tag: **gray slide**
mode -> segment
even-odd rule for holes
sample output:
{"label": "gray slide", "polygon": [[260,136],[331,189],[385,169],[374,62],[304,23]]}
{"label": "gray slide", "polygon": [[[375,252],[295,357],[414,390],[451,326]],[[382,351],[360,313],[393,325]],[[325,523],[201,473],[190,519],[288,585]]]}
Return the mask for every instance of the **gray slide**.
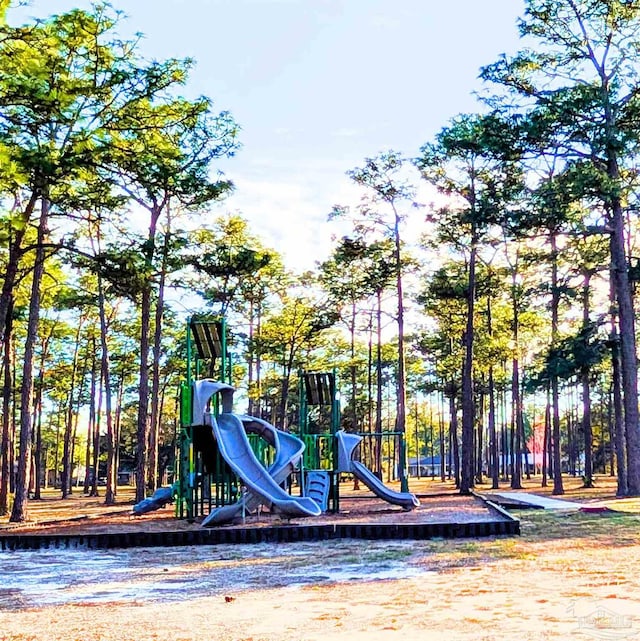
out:
{"label": "gray slide", "polygon": [[[224,412],[216,418],[212,417],[211,426],[221,454],[230,467],[252,493],[260,497],[260,502],[270,507],[274,507],[280,512],[289,517],[298,517],[317,516],[321,514],[321,509],[316,502],[307,497],[295,497],[287,493],[278,483],[256,457],[251,447],[241,419],[237,415]],[[282,453],[280,467],[285,463],[286,453]],[[284,451],[281,444],[279,451]],[[211,520],[206,524],[212,524]]]}
{"label": "gray slide", "polygon": [[[271,466],[267,469],[268,473],[278,485],[285,481],[294,470],[304,451],[304,443],[299,439],[283,431],[277,429],[268,422],[256,417],[238,415],[245,432],[257,434],[276,449],[276,457]],[[265,502],[261,495],[248,489],[237,502],[214,509],[202,522],[202,526],[212,526],[226,523],[251,513]]]}
{"label": "gray slide", "polygon": [[374,473],[361,463],[352,459],[354,449],[362,439],[362,437],[345,432],[341,430],[335,433],[338,440],[339,471],[344,472],[350,472],[360,480],[378,497],[392,504],[398,505],[408,511],[420,506],[418,498],[412,493],[395,491],[386,486]]}

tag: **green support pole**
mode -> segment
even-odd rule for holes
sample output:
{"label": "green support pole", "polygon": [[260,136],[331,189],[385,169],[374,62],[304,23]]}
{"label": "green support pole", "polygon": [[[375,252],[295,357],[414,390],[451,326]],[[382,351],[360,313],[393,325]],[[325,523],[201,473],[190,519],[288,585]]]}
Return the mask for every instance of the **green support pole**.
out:
{"label": "green support pole", "polygon": [[[305,439],[306,425],[306,396],[304,390],[304,384],[303,371],[299,369],[298,376],[298,435],[305,445],[305,451],[308,445]],[[300,460],[300,496],[304,496],[305,478],[306,471],[305,466],[305,457],[304,453]]]}
{"label": "green support pole", "polygon": [[406,465],[406,444],[405,433],[401,432],[399,436],[399,467],[401,490],[403,492],[408,492],[409,490]]}
{"label": "green support pole", "polygon": [[189,514],[190,509],[189,504],[189,488],[188,484],[189,474],[189,451],[191,447],[191,431],[190,427],[192,420],[192,393],[191,386],[188,382],[184,381],[180,385],[180,423],[179,450],[178,459],[176,463],[178,478],[178,499],[176,502],[176,517],[184,518],[185,507]]}
{"label": "green support pole", "polygon": [[192,379],[191,373],[192,355],[191,332],[191,324],[192,320],[190,317],[187,322],[187,333],[186,337],[187,357],[187,383],[190,387]]}
{"label": "green support pole", "polygon": [[[193,358],[191,330],[192,317],[187,320],[187,366],[186,397],[185,405],[188,401],[188,407],[181,414],[181,420],[183,427],[183,437],[181,445],[181,478],[180,483],[186,510],[186,517],[189,522],[193,521],[194,513],[195,489],[194,485],[195,477],[195,466],[193,444],[193,434],[192,423],[193,419],[192,388],[193,378],[192,374]],[[198,364],[196,359],[195,367],[197,371]]]}
{"label": "green support pole", "polygon": [[340,498],[339,494],[340,478],[338,459],[338,450],[336,434],[340,426],[340,401],[337,389],[337,374],[335,368],[332,373],[333,387],[332,393],[331,418],[332,454],[333,459],[332,464],[334,480],[333,495],[333,511],[337,513],[339,510]]}

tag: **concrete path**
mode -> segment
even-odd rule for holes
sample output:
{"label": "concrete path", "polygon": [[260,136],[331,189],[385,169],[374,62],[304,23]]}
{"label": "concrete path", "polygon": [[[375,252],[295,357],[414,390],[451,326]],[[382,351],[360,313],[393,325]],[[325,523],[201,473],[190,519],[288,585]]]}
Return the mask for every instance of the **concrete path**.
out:
{"label": "concrete path", "polygon": [[496,496],[509,500],[549,510],[578,510],[586,506],[585,504],[564,500],[523,492],[507,492],[503,493],[494,493],[489,495],[489,499]]}

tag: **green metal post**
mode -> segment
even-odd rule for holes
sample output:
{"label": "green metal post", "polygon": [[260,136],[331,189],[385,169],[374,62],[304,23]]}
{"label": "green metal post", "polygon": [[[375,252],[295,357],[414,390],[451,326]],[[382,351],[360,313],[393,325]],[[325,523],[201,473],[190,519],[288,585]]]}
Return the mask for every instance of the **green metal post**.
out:
{"label": "green metal post", "polygon": [[408,492],[409,490],[406,465],[406,444],[405,433],[401,432],[399,436],[399,463],[400,471],[399,469],[401,488],[401,492]]}
{"label": "green metal post", "polygon": [[[305,452],[308,447],[308,443],[305,436],[306,428],[306,415],[307,411],[306,404],[306,397],[304,387],[303,371],[299,369],[298,374],[298,436],[305,444]],[[303,455],[300,460],[300,495],[304,496],[305,478],[306,471],[305,466],[305,455]]]}
{"label": "green metal post", "polygon": [[[184,437],[181,443],[181,448],[184,450],[181,455],[183,477],[181,480],[182,490],[185,502],[186,512],[186,517],[188,521],[193,521],[194,517],[195,486],[195,463],[194,459],[195,455],[193,448],[193,432],[192,423],[193,419],[192,384],[193,380],[192,371],[193,359],[191,329],[192,317],[187,320],[187,376],[186,389],[188,398],[189,410],[182,415],[183,423]],[[197,368],[197,358],[196,360],[196,370]]]}
{"label": "green metal post", "polygon": [[191,341],[191,324],[192,320],[190,317],[187,321],[187,333],[186,337],[187,357],[187,382],[190,386],[192,379],[191,372],[192,348]]}
{"label": "green metal post", "polygon": [[331,430],[332,452],[332,467],[334,480],[333,489],[333,511],[337,513],[339,510],[340,498],[339,494],[340,478],[340,474],[338,460],[338,450],[336,434],[340,426],[340,402],[337,383],[337,371],[335,368],[332,373],[332,380],[333,384],[331,406]]}

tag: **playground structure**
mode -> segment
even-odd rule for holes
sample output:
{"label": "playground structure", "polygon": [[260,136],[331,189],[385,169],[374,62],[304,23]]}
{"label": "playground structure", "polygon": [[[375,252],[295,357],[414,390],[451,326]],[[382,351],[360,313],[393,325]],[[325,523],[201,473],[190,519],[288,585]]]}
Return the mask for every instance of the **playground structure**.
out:
{"label": "playground structure", "polygon": [[[398,441],[398,469],[404,464],[404,441],[400,433],[381,433],[349,434],[340,429],[340,405],[336,382],[337,378],[335,372],[315,373],[299,372],[299,433],[306,446],[306,454],[303,461],[303,473],[307,475],[326,474],[329,480],[331,489],[330,496],[332,511],[339,512],[340,476],[347,472],[362,482],[379,498],[408,510],[420,506],[417,498],[411,492],[395,492],[382,483],[381,462],[384,448],[391,451]],[[395,457],[390,455],[387,470],[391,474],[394,464]],[[356,450],[359,446],[361,450],[359,454],[362,460],[357,459]],[[310,420],[312,409],[315,413],[315,421]],[[379,475],[372,472],[375,467],[379,470]]]}
{"label": "playground structure", "polygon": [[[176,516],[192,522],[201,520],[203,526],[211,527],[244,518],[262,506],[287,518],[319,516],[323,511],[339,512],[341,475],[353,474],[381,499],[410,510],[420,505],[418,499],[410,492],[395,492],[382,483],[379,477],[354,457],[354,452],[362,440],[361,436],[345,433],[339,429],[340,412],[335,373],[300,373],[299,431],[297,435],[280,430],[261,418],[233,413],[233,389],[229,382],[230,365],[226,347],[226,326],[224,320],[206,320],[190,319],[187,329],[187,378],[180,390],[181,426],[178,458],[178,479],[172,488],[161,488],[151,497],[134,506],[134,513],[141,514],[161,507],[176,497]],[[310,429],[309,407],[316,407],[328,414],[329,431],[320,432]]]}

